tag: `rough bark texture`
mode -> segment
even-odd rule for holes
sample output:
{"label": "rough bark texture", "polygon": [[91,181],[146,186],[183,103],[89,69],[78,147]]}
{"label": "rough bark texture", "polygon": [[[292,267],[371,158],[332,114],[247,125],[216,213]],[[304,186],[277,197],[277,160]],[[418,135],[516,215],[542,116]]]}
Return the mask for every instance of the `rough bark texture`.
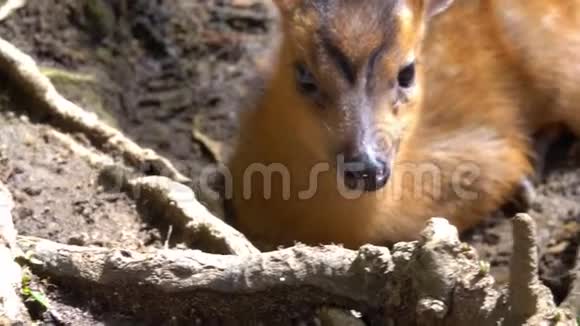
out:
{"label": "rough bark texture", "polygon": [[514,251],[519,254],[512,257],[510,269],[511,273],[509,289],[509,306],[511,307],[510,316],[508,320],[509,324],[523,324],[530,316],[534,316],[540,311],[546,311],[555,310],[553,299],[549,290],[542,285],[538,277],[538,250],[536,241],[537,237],[536,226],[531,217],[525,214],[519,214],[514,219],[513,238],[514,236]]}
{"label": "rough bark texture", "polygon": [[300,246],[274,252],[250,255],[244,257],[232,255],[223,256],[196,251],[163,250],[150,253],[143,253],[97,248],[73,247],[35,238],[21,237],[18,242],[22,247],[35,253],[34,257],[42,261],[40,268],[46,272],[57,276],[76,279],[107,286],[136,285],[150,287],[168,294],[175,293],[189,293],[194,297],[196,292],[208,291],[234,295],[252,294],[258,292],[264,292],[276,287],[314,287],[323,292],[377,307],[381,305],[379,293],[374,289],[380,289],[384,285],[386,276],[393,269],[388,249],[369,246],[357,252],[337,247],[327,247],[315,248]]}
{"label": "rough bark texture", "polygon": [[[271,307],[256,311],[255,304],[256,296],[264,298],[287,296],[285,304],[294,305],[310,304],[315,306],[332,305],[355,307],[366,313],[384,312],[382,319],[374,319],[377,324],[418,325],[537,325],[541,322],[559,322],[563,325],[572,325],[573,320],[570,313],[558,313],[548,290],[539,284],[532,284],[531,291],[537,295],[529,295],[529,288],[510,288],[510,291],[498,291],[493,288],[493,279],[478,259],[473,249],[459,242],[456,229],[443,219],[432,219],[418,242],[397,244],[392,253],[386,248],[371,246],[362,247],[358,252],[332,246],[313,248],[300,245],[279,251],[238,256],[230,255],[224,256],[208,254],[200,251],[185,251],[165,250],[148,253],[68,246],[44,240],[22,237],[18,242],[26,251],[33,252],[37,262],[34,269],[55,279],[71,280],[75,283],[117,293],[131,289],[131,293],[141,293],[140,297],[130,296],[132,300],[141,300],[142,313],[159,312],[159,308],[147,306],[146,302],[179,298],[188,298],[190,306],[176,306],[173,314],[184,315],[183,309],[202,311],[211,310],[211,314],[245,310],[245,318],[257,320],[262,316],[274,313],[281,308]],[[534,279],[535,270],[528,268],[528,262],[538,260],[529,237],[516,237],[518,253],[514,256],[512,266],[523,280]],[[534,228],[532,220],[526,216],[519,216],[514,223],[515,234],[527,234]],[[230,300],[204,301],[222,296]],[[531,305],[536,309],[525,309]],[[520,298],[516,303],[512,298]]]}

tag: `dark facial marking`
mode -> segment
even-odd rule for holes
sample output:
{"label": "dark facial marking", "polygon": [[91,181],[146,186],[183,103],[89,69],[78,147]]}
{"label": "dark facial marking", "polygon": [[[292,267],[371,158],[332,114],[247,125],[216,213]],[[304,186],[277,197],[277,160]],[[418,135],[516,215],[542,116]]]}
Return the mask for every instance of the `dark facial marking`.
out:
{"label": "dark facial marking", "polygon": [[[342,78],[352,86],[356,85],[358,78],[362,81],[368,93],[372,92],[381,80],[379,75],[380,65],[384,57],[397,42],[397,20],[394,11],[399,0],[308,0],[309,8],[315,11],[319,20],[319,24],[316,39],[323,56],[327,57],[330,63],[334,65]],[[363,22],[355,23],[345,23],[344,19],[352,19],[358,19],[365,17]],[[369,35],[369,37],[361,39],[361,35]]]}
{"label": "dark facial marking", "polygon": [[356,80],[356,70],[354,64],[333,41],[327,30],[323,28],[320,31],[320,38],[323,46],[325,50],[330,57],[335,63],[343,74],[345,78],[350,84],[354,84]]}
{"label": "dark facial marking", "polygon": [[385,40],[379,47],[372,51],[368,64],[366,80],[367,85],[367,89],[372,89],[374,82],[374,74],[377,63],[381,60],[382,56],[384,55],[388,48],[388,44]]}

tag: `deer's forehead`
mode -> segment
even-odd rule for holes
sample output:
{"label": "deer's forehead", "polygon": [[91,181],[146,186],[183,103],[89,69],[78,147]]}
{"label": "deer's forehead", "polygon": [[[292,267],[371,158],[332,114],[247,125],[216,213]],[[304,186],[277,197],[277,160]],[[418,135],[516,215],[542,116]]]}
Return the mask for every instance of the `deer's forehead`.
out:
{"label": "deer's forehead", "polygon": [[[388,51],[393,48],[401,48],[410,43],[404,40],[413,38],[412,34],[414,25],[417,18],[414,10],[406,5],[402,1],[388,0],[315,0],[307,2],[302,8],[295,11],[289,26],[298,44],[306,51],[310,49],[317,50],[325,42],[331,42],[354,62],[367,59],[378,47],[386,47]],[[317,56],[316,52],[307,55]]]}

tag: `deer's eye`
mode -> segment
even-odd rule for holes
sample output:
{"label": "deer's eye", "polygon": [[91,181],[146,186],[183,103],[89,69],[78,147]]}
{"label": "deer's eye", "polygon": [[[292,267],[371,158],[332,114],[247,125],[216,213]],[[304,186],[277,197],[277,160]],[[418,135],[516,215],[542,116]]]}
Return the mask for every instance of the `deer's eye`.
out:
{"label": "deer's eye", "polygon": [[397,78],[399,86],[403,88],[407,88],[411,87],[414,83],[415,77],[415,63],[413,62],[404,67],[400,70]]}
{"label": "deer's eye", "polygon": [[308,96],[312,96],[317,95],[318,91],[318,87],[314,78],[314,77],[304,64],[296,64],[295,71],[296,69],[296,80],[297,86],[300,92]]}

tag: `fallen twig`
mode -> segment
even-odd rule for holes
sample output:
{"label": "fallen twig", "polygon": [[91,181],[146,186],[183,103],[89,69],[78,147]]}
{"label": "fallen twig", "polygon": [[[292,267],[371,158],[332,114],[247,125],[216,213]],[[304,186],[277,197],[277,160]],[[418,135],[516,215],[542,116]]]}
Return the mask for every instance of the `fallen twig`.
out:
{"label": "fallen twig", "polygon": [[0,69],[6,73],[21,85],[24,92],[36,99],[42,104],[36,109],[43,109],[68,131],[82,132],[96,145],[109,151],[121,153],[128,163],[138,168],[145,166],[153,168],[156,174],[163,175],[180,182],[190,182],[189,178],[183,175],[166,159],[158,155],[153,150],[144,149],[117,130],[100,121],[95,114],[89,113],[60,95],[47,77],[42,74],[33,59],[22,52],[10,43],[0,38]]}

